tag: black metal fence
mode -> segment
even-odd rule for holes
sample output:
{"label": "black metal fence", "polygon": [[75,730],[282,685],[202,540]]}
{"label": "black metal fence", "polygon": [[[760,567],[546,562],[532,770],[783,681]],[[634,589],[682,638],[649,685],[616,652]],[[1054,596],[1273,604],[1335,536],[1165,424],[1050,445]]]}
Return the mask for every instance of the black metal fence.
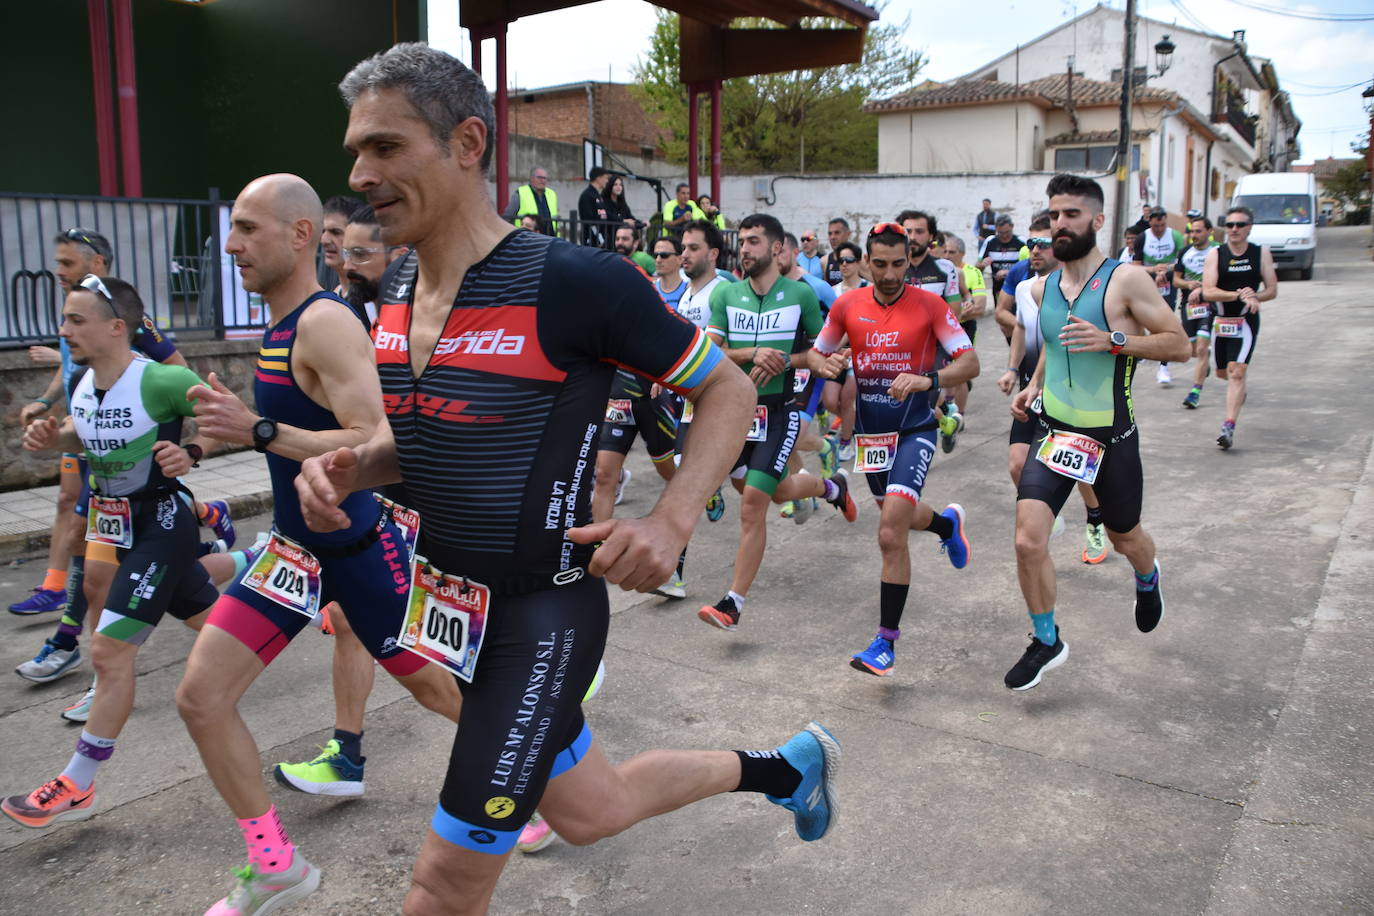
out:
{"label": "black metal fence", "polygon": [[[61,324],[62,291],[53,270],[54,239],[75,227],[99,232],[109,240],[115,253],[109,273],[135,285],[144,301],[146,312],[160,327],[173,333],[220,337],[261,327],[266,316],[260,301],[242,291],[231,258],[223,253],[223,235],[227,230],[230,201],[221,201],[215,188],[203,200],[0,193],[0,349],[54,339]],[[613,248],[618,221],[584,221],[575,215],[554,220],[553,234],[575,244]],[[737,267],[737,230],[721,230],[727,243],[717,267],[731,271]],[[641,247],[648,252],[664,231],[659,220],[638,224]],[[334,274],[320,263],[321,282],[331,286]]]}
{"label": "black metal fence", "polygon": [[173,332],[221,333],[225,329],[220,307],[221,275],[220,209],[225,205],[212,194],[206,199],[116,198],[0,193],[0,297],[0,346],[18,345],[55,337],[60,323],[62,292],[53,271],[54,240],[58,235],[77,227],[98,232],[110,241],[114,254],[109,273],[133,284],[140,292],[148,313],[160,326]]}

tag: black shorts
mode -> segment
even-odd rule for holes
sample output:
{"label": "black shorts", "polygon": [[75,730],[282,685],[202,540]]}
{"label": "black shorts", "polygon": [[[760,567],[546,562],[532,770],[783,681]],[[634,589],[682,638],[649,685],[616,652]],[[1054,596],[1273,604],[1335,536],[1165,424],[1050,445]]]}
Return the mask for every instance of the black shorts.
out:
{"label": "black shorts", "polygon": [[1134,425],[1113,436],[1110,429],[1080,429],[1055,423],[1047,418],[1039,427],[1021,473],[1017,499],[1037,499],[1048,505],[1056,516],[1076,486],[1076,481],[1052,470],[1036,458],[1035,450],[1051,428],[1087,435],[1106,445],[1093,488],[1101,507],[1103,522],[1108,529],[1120,533],[1128,532],[1139,524],[1143,499],[1143,474],[1139,451],[1139,430]]}
{"label": "black shorts", "polygon": [[767,405],[767,426],[765,439],[761,441],[747,441],[734,465],[733,478],[744,478],[745,484],[767,493],[771,497],[788,473],[788,462],[801,430],[800,413],[793,402],[789,401],[784,404],[774,402]]}
{"label": "black shorts", "polygon": [[194,512],[178,492],[170,491],[155,497],[132,500],[133,545],[115,550],[120,564],[111,583],[105,605],[100,615],[97,633],[131,644],[142,645],[167,612],[180,621],[189,619],[212,605],[219,595],[207,572],[197,560],[199,541],[199,525]]}
{"label": "black shorts", "polygon": [[[650,457],[656,463],[671,459],[674,453],[678,430],[679,409],[677,396],[665,388],[657,398],[642,397],[624,398],[629,402],[631,423],[617,423],[603,419],[599,435],[599,449],[611,451],[624,455],[628,454],[637,434],[641,435]],[[608,417],[612,411],[608,403]]]}
{"label": "black shorts", "polygon": [[1260,329],[1260,315],[1256,311],[1243,316],[1244,320],[1240,337],[1225,337],[1217,336],[1215,326],[1213,326],[1212,345],[1216,366],[1221,369],[1233,362],[1248,364],[1252,359]]}
{"label": "black shorts", "polygon": [[975,344],[978,327],[977,319],[968,321],[961,321],[960,325],[968,337],[971,344]]}
{"label": "black shorts", "polygon": [[509,852],[541,799],[548,781],[574,767],[591,746],[591,734],[582,715],[581,703],[601,660],[609,624],[609,603],[603,579],[586,577],[572,584],[513,597],[494,596],[473,682],[458,682],[463,696],[462,710],[440,798],[430,826],[443,838],[466,849],[498,855]]}
{"label": "black shorts", "polygon": [[1009,444],[1024,444],[1028,445],[1043,435],[1039,418],[1031,414],[1028,419],[1024,421],[1013,418],[1009,435]]}

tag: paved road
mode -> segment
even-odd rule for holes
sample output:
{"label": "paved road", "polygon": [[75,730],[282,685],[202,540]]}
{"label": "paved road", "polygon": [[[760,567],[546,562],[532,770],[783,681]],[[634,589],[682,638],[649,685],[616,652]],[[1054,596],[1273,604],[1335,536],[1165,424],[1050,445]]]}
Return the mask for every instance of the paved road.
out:
{"label": "paved road", "polygon": [[[1200,411],[1181,410],[1182,389],[1158,390],[1148,370],[1135,387],[1147,476],[1145,520],[1160,545],[1169,611],[1159,631],[1146,637],[1133,629],[1131,572],[1118,556],[1093,569],[1077,562],[1082,516],[1076,499],[1066,508],[1070,534],[1053,543],[1061,574],[1059,616],[1074,656],[1028,694],[1006,692],[1000,678],[1024,647],[1028,628],[1011,558],[1013,496],[1005,468],[1006,403],[985,378],[973,390],[970,430],[931,475],[928,497],[968,508],[974,562],[959,573],[937,555],[933,536],[913,535],[915,578],[894,675],[883,680],[852,672],[846,658],[869,642],[877,620],[876,514],[868,504],[852,528],[827,510],[803,527],[774,519],[769,553],[737,633],[703,627],[693,613],[724,591],[738,525],[701,523],[688,560],[689,601],[616,595],[607,659],[610,680],[587,714],[612,760],[652,746],[772,747],[814,716],[844,740],[843,820],[831,838],[810,846],[793,837],[788,815],[756,796],[716,798],[582,850],[560,844],[506,869],[494,913],[530,913],[1349,913],[1374,911],[1373,681],[1374,603],[1368,591],[1374,529],[1370,415],[1365,382],[1374,333],[1366,233],[1323,229],[1316,280],[1284,283],[1265,323],[1235,450],[1222,454],[1213,443],[1222,416],[1219,386],[1206,389]],[[101,782],[102,815],[50,834],[0,825],[0,913],[198,914],[225,890],[242,845],[171,706],[190,635],[168,624],[141,653],[138,707]],[[272,790],[294,838],[325,871],[321,891],[291,913],[396,913],[446,759],[451,730],[380,679],[370,705],[367,797],[333,802]],[[309,755],[331,726],[328,639],[306,632],[251,692],[244,711],[269,763]],[[56,714],[87,685],[83,675],[38,689],[12,676],[0,680],[0,775],[5,793],[29,789],[61,768],[76,734]],[[1,621],[12,663],[36,647],[47,624]],[[642,453],[622,511],[646,512],[658,491]],[[0,599],[18,598],[35,574],[33,566],[0,569]],[[1000,367],[1006,352],[995,332],[983,334],[983,365]]]}

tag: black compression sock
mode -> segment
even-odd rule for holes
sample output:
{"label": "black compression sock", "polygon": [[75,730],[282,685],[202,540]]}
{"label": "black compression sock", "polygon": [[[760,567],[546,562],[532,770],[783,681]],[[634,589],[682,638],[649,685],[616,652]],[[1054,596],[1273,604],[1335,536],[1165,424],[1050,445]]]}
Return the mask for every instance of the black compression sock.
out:
{"label": "black compression sock", "polygon": [[933,513],[932,519],[926,530],[936,533],[941,540],[946,540],[952,537],[954,533],[954,525],[952,520],[942,515]]}
{"label": "black compression sock", "polygon": [[880,586],[880,627],[891,630],[898,630],[909,590],[909,584],[898,584],[881,581]]}
{"label": "black compression sock", "polygon": [[1102,524],[1102,515],[1100,507],[1087,507],[1087,524],[1097,526]]}
{"label": "black compression sock", "polygon": [[687,552],[685,546],[679,558],[676,569],[678,578],[682,579],[684,571],[686,555]]}
{"label": "black compression sock", "polygon": [[736,751],[741,763],[741,777],[739,785],[734,791],[763,793],[779,798],[789,798],[801,783],[801,773],[783,758],[778,748],[765,751]]}
{"label": "black compression sock", "polygon": [[341,753],[353,763],[358,763],[362,761],[361,748],[362,732],[354,733],[335,728],[333,736],[340,744]]}

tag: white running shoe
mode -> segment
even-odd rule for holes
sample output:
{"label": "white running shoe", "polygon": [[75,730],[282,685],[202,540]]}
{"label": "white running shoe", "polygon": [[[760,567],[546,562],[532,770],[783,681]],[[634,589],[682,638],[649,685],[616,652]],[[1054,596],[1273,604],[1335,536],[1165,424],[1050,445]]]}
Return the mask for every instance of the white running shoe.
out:
{"label": "white running shoe", "polygon": [[618,505],[622,502],[625,487],[630,481],[632,477],[631,471],[627,468],[622,467],[616,489],[614,505]]}
{"label": "white running shoe", "polygon": [[1162,362],[1157,371],[1157,383],[1162,387],[1170,387],[1172,382],[1171,373],[1168,364]]}

